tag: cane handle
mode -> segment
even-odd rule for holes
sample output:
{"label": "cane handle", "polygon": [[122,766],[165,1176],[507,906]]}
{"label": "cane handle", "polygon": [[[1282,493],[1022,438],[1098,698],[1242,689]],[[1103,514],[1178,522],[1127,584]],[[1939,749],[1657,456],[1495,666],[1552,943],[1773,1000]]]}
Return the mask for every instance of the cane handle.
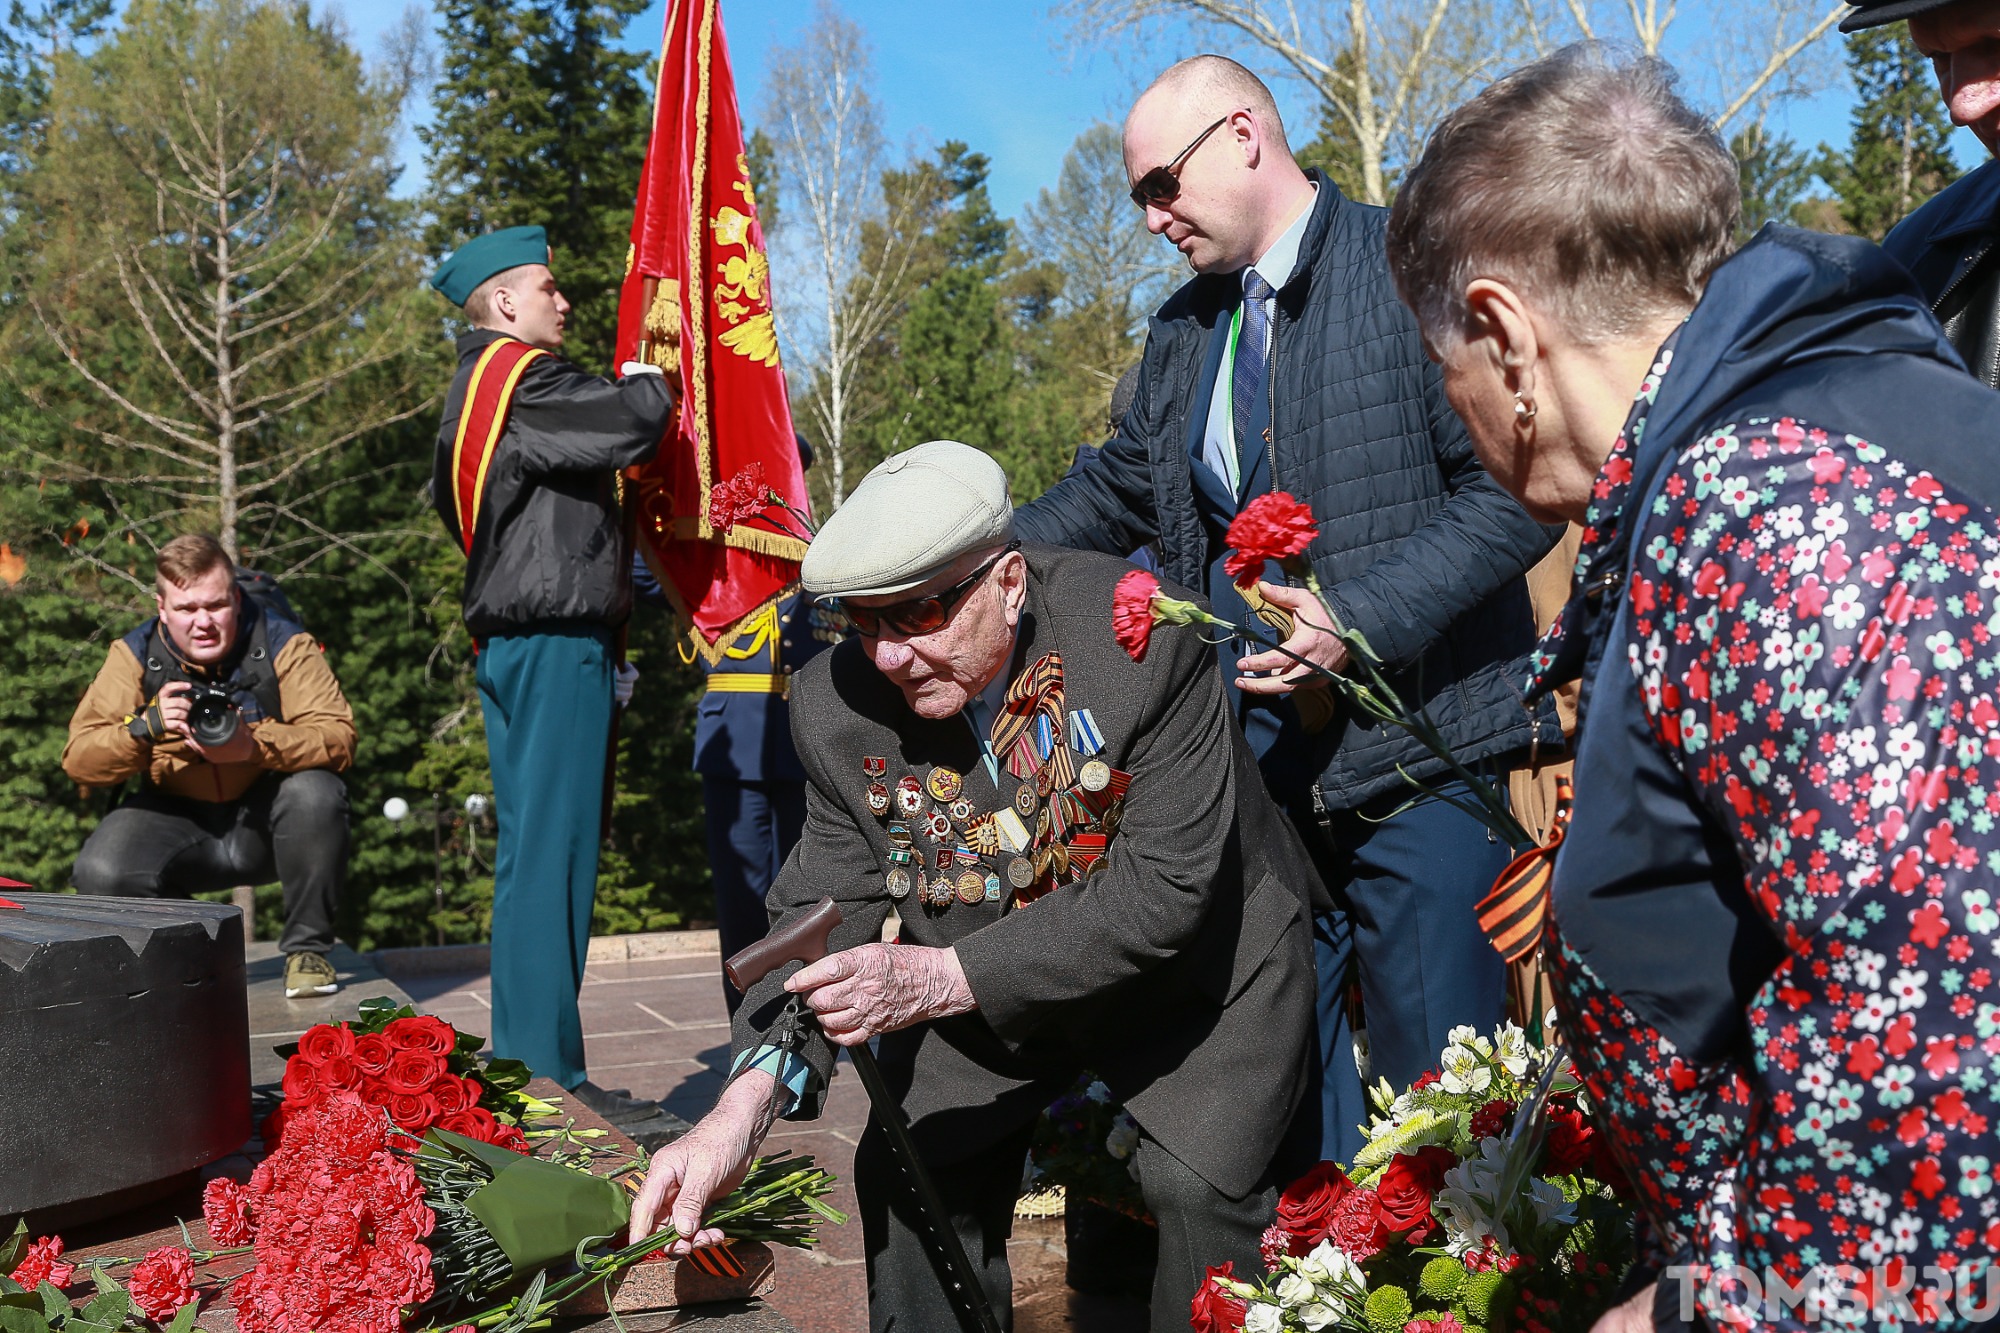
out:
{"label": "cane handle", "polygon": [[780,929],[733,955],[725,962],[725,974],[738,991],[746,992],[773,970],[792,960],[810,965],[828,953],[831,931],[843,922],[842,914],[833,898],[826,897],[808,911]]}

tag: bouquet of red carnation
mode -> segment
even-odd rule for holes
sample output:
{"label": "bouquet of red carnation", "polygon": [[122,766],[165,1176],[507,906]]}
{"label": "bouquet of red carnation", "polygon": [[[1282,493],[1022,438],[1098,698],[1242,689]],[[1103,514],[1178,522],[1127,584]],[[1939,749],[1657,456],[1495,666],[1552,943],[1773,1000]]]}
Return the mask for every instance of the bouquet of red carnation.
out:
{"label": "bouquet of red carnation", "polygon": [[1283,1190],[1262,1247],[1268,1278],[1258,1283],[1212,1272],[1196,1310],[1213,1310],[1221,1296],[1241,1302],[1240,1327],[1263,1333],[1337,1329],[1358,1333],[1486,1333],[1501,1328],[1529,1333],[1583,1333],[1609,1306],[1631,1256],[1632,1213],[1613,1187],[1623,1181],[1610,1165],[1575,1076],[1559,1053],[1535,1046],[1520,1027],[1506,1023],[1489,1039],[1468,1026],[1455,1029],[1438,1068],[1398,1094],[1384,1082],[1375,1089],[1367,1143],[1349,1170],[1324,1162]]}
{"label": "bouquet of red carnation", "polygon": [[520,1125],[523,1114],[539,1104],[521,1093],[531,1074],[519,1061],[498,1060],[482,1063],[477,1056],[485,1038],[458,1032],[446,1021],[379,998],[362,1001],[356,1021],[316,1025],[278,1053],[288,1057],[283,1078],[284,1104],[263,1125],[266,1147],[278,1146],[292,1117],[348,1097],[379,1110],[399,1129],[416,1136],[435,1128],[525,1154],[529,1147]]}

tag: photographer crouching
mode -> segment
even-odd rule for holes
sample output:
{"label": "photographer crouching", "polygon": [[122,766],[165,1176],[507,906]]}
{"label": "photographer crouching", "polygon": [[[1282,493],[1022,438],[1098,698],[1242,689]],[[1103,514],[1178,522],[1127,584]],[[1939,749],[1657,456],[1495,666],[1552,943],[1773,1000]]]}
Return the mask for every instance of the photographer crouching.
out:
{"label": "photographer crouching", "polygon": [[73,717],[61,765],[72,779],[87,788],[113,788],[137,777],[139,788],[112,809],[86,841],[73,868],[73,885],[84,894],[161,897],[279,880],[284,890],[285,923],[281,938],[287,998],[333,994],[340,987],[326,955],[334,943],[333,914],[348,862],[348,814],[345,784],[338,774],[352,764],[356,738],[351,711],[318,643],[294,619],[281,596],[259,597],[240,590],[234,562],[215,539],[186,534],[162,546],[155,564],[157,615],[115,643]]}

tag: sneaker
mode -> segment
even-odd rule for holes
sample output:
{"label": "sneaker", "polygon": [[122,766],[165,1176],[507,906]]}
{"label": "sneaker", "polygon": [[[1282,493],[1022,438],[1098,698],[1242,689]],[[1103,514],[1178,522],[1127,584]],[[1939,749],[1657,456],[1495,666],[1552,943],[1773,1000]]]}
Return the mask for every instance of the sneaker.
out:
{"label": "sneaker", "polygon": [[334,969],[320,953],[300,952],[287,955],[285,970],[285,994],[287,999],[332,995],[339,991],[340,985]]}
{"label": "sneaker", "polygon": [[625,1125],[648,1119],[661,1113],[657,1101],[635,1098],[625,1089],[607,1090],[587,1080],[569,1090],[581,1102],[610,1124]]}

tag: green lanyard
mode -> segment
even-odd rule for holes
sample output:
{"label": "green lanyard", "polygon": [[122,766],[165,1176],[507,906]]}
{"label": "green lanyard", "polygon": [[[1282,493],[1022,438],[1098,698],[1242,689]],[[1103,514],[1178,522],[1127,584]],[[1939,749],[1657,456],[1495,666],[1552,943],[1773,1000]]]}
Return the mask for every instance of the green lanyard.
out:
{"label": "green lanyard", "polygon": [[[1240,340],[1243,318],[1243,305],[1241,301],[1232,315],[1224,357],[1216,382],[1218,388],[1224,388],[1233,394],[1233,366]],[[1223,451],[1227,482],[1232,493],[1241,489],[1239,453],[1241,442],[1234,438],[1234,412],[1232,408],[1224,417],[1228,447]]]}

